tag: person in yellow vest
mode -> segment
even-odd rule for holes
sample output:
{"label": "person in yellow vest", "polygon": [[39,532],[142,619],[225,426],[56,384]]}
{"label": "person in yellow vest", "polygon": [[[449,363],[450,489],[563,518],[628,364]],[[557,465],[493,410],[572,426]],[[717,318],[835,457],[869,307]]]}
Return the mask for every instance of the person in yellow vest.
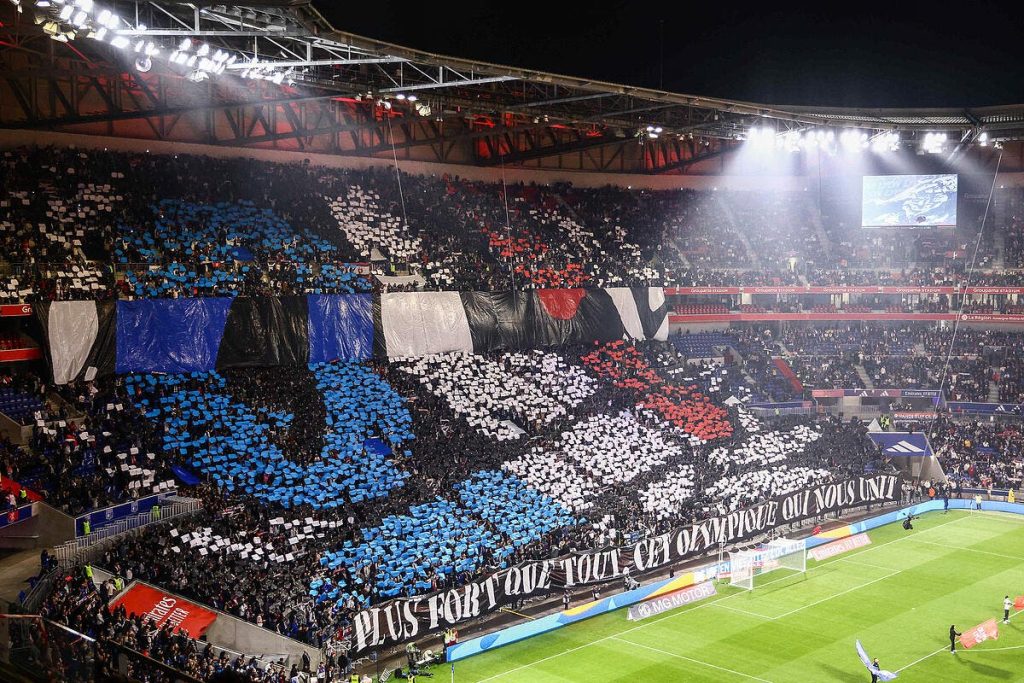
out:
{"label": "person in yellow vest", "polygon": [[124,582],[123,578],[119,576],[114,576],[114,587],[116,593],[120,593],[124,588]]}
{"label": "person in yellow vest", "polygon": [[350,683],[359,683],[359,677],[357,673],[353,672],[350,677]]}
{"label": "person in yellow vest", "polygon": [[1010,490],[1009,488],[1007,499],[1009,503],[1015,503],[1015,491],[1011,488]]}
{"label": "person in yellow vest", "polygon": [[979,493],[974,496],[975,507],[976,505],[976,510],[981,510],[982,498],[982,497]]}
{"label": "person in yellow vest", "polygon": [[86,564],[84,567],[85,574],[87,578],[91,581],[93,580],[93,569],[90,564]]}
{"label": "person in yellow vest", "polygon": [[18,498],[18,506],[24,505],[28,503],[28,495],[26,489],[22,487],[19,491]]}
{"label": "person in yellow vest", "polygon": [[91,525],[90,521],[87,517],[83,522],[83,536],[89,536],[91,532]]}
{"label": "person in yellow vest", "polygon": [[445,661],[448,661],[448,650],[458,642],[458,632],[450,627],[443,631],[443,641],[445,656]]}
{"label": "person in yellow vest", "polygon": [[155,504],[151,510],[151,518],[154,522],[160,520],[161,513],[160,504]]}

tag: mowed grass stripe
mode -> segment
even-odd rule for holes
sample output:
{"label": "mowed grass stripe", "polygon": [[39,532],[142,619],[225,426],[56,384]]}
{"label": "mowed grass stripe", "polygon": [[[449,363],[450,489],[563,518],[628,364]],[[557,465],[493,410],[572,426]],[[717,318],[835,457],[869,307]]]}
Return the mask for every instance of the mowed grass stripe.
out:
{"label": "mowed grass stripe", "polygon": [[[720,586],[720,597],[638,623],[626,621],[623,610],[457,663],[455,680],[467,683],[486,680],[509,681],[729,681],[751,676],[770,681],[862,680],[864,672],[853,650],[853,639],[861,638],[870,653],[881,658],[885,667],[895,670],[942,648],[948,624],[955,621],[961,630],[998,615],[998,602],[1006,592],[1024,592],[1020,563],[1013,562],[1012,553],[1024,548],[1024,525],[998,516],[953,512],[947,515],[933,513],[916,522],[914,532],[905,532],[896,524],[871,532],[873,545],[818,563],[809,563],[809,574],[773,578],[750,593]],[[900,673],[900,680],[979,680],[1024,681],[1021,649],[992,651],[983,662],[986,644],[967,654],[974,659],[967,663],[944,662],[938,654]],[[1019,626],[1004,627],[998,646],[1013,647],[1024,643]],[[821,587],[832,583],[835,596],[819,603]],[[739,613],[736,608],[766,615],[792,613],[776,620]],[[814,586],[815,600],[800,592],[806,586]],[[642,643],[645,647],[632,647],[623,641]],[[871,584],[848,590],[858,581]],[[991,556],[970,549],[988,550]]]}

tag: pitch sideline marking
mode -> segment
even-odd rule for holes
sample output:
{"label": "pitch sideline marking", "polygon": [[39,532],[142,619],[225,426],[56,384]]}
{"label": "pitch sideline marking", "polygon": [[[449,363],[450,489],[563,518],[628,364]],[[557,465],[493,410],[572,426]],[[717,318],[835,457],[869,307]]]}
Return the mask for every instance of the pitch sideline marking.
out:
{"label": "pitch sideline marking", "polygon": [[992,648],[981,650],[968,650],[966,649],[961,652],[967,653],[984,654],[984,653],[1002,651],[1011,650],[1024,649],[1024,645],[1020,645],[1018,646],[1010,646],[998,648]]}
{"label": "pitch sideline marking", "polygon": [[[720,599],[709,602],[705,602],[684,611],[673,611],[666,615],[651,619],[615,634],[595,639],[583,644],[543,658],[535,660],[479,680],[477,683],[485,683],[550,660],[629,633],[665,620],[687,614],[699,609],[715,605],[724,600],[741,595],[745,595],[746,591],[726,596]],[[891,544],[913,538],[913,536],[902,536],[896,539],[862,549],[858,549],[853,555],[858,555],[887,546]],[[947,525],[968,519],[973,516],[967,514],[945,521],[927,529],[922,529],[920,533],[926,533]],[[808,572],[831,564],[838,560],[826,560],[807,570]],[[787,576],[762,584],[762,587],[791,577]]]}
{"label": "pitch sideline marking", "polygon": [[919,663],[928,659],[941,652],[948,650],[945,646],[908,664],[896,670],[895,673],[899,673]]}
{"label": "pitch sideline marking", "polygon": [[957,550],[989,555],[1012,560],[1019,562],[1022,558],[1019,556],[1014,556],[968,547],[956,546],[937,543],[929,541],[913,540],[914,543],[932,545],[943,547],[952,550]]}
{"label": "pitch sideline marking", "polygon": [[680,659],[704,666],[737,675],[749,679],[766,683],[771,683],[771,681],[714,664],[675,653],[625,639],[613,636],[612,639],[637,647]]}
{"label": "pitch sideline marking", "polygon": [[1014,516],[1006,516],[1011,515],[1015,513],[1010,513],[998,511],[976,510],[967,510],[971,513],[970,516],[978,515],[992,518],[1019,525],[1024,524],[1024,519],[1018,519]]}
{"label": "pitch sideline marking", "polygon": [[[932,657],[940,652],[947,651],[947,649],[945,646],[901,668],[896,670],[896,674],[915,665]],[[999,648],[994,648],[983,650],[974,651],[979,653],[1007,650],[1024,649],[1024,645],[1020,646],[1014,646]],[[1011,619],[1024,612],[1024,610],[1019,610],[1010,615],[1010,619]],[[970,650],[965,648],[957,652],[970,652]]]}

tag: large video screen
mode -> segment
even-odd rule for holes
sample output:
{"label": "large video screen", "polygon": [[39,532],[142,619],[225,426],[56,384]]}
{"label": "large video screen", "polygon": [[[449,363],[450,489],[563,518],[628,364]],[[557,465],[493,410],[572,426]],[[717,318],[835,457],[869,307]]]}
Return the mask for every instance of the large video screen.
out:
{"label": "large video screen", "polygon": [[935,175],[906,175],[864,176],[863,181],[862,210],[862,228],[918,228],[955,227],[957,215],[957,193],[958,179],[956,174],[939,174]]}

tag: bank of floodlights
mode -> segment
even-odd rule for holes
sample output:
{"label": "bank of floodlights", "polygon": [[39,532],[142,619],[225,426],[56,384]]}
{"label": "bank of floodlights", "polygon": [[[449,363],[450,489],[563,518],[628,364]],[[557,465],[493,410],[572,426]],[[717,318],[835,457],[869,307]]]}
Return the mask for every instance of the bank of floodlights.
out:
{"label": "bank of floodlights", "polygon": [[871,150],[877,153],[897,151],[900,146],[900,136],[896,131],[879,132],[871,141]]}
{"label": "bank of floodlights", "polygon": [[948,137],[945,132],[929,132],[924,135],[921,147],[927,153],[937,154],[942,152]]}
{"label": "bank of floodlights", "polygon": [[[98,5],[92,0],[35,0],[34,5],[36,23],[54,40],[68,42],[81,36],[104,43],[133,55],[136,69],[145,73],[152,68],[154,58],[166,53],[166,64],[182,69],[190,81],[199,82],[213,75],[220,75],[242,56],[185,37],[173,47],[160,46],[145,36],[147,28],[141,24],[133,28],[113,11]],[[258,64],[258,60],[254,60],[242,73],[242,77],[268,81],[280,85],[289,74]],[[9,0],[20,10],[29,0]]]}

